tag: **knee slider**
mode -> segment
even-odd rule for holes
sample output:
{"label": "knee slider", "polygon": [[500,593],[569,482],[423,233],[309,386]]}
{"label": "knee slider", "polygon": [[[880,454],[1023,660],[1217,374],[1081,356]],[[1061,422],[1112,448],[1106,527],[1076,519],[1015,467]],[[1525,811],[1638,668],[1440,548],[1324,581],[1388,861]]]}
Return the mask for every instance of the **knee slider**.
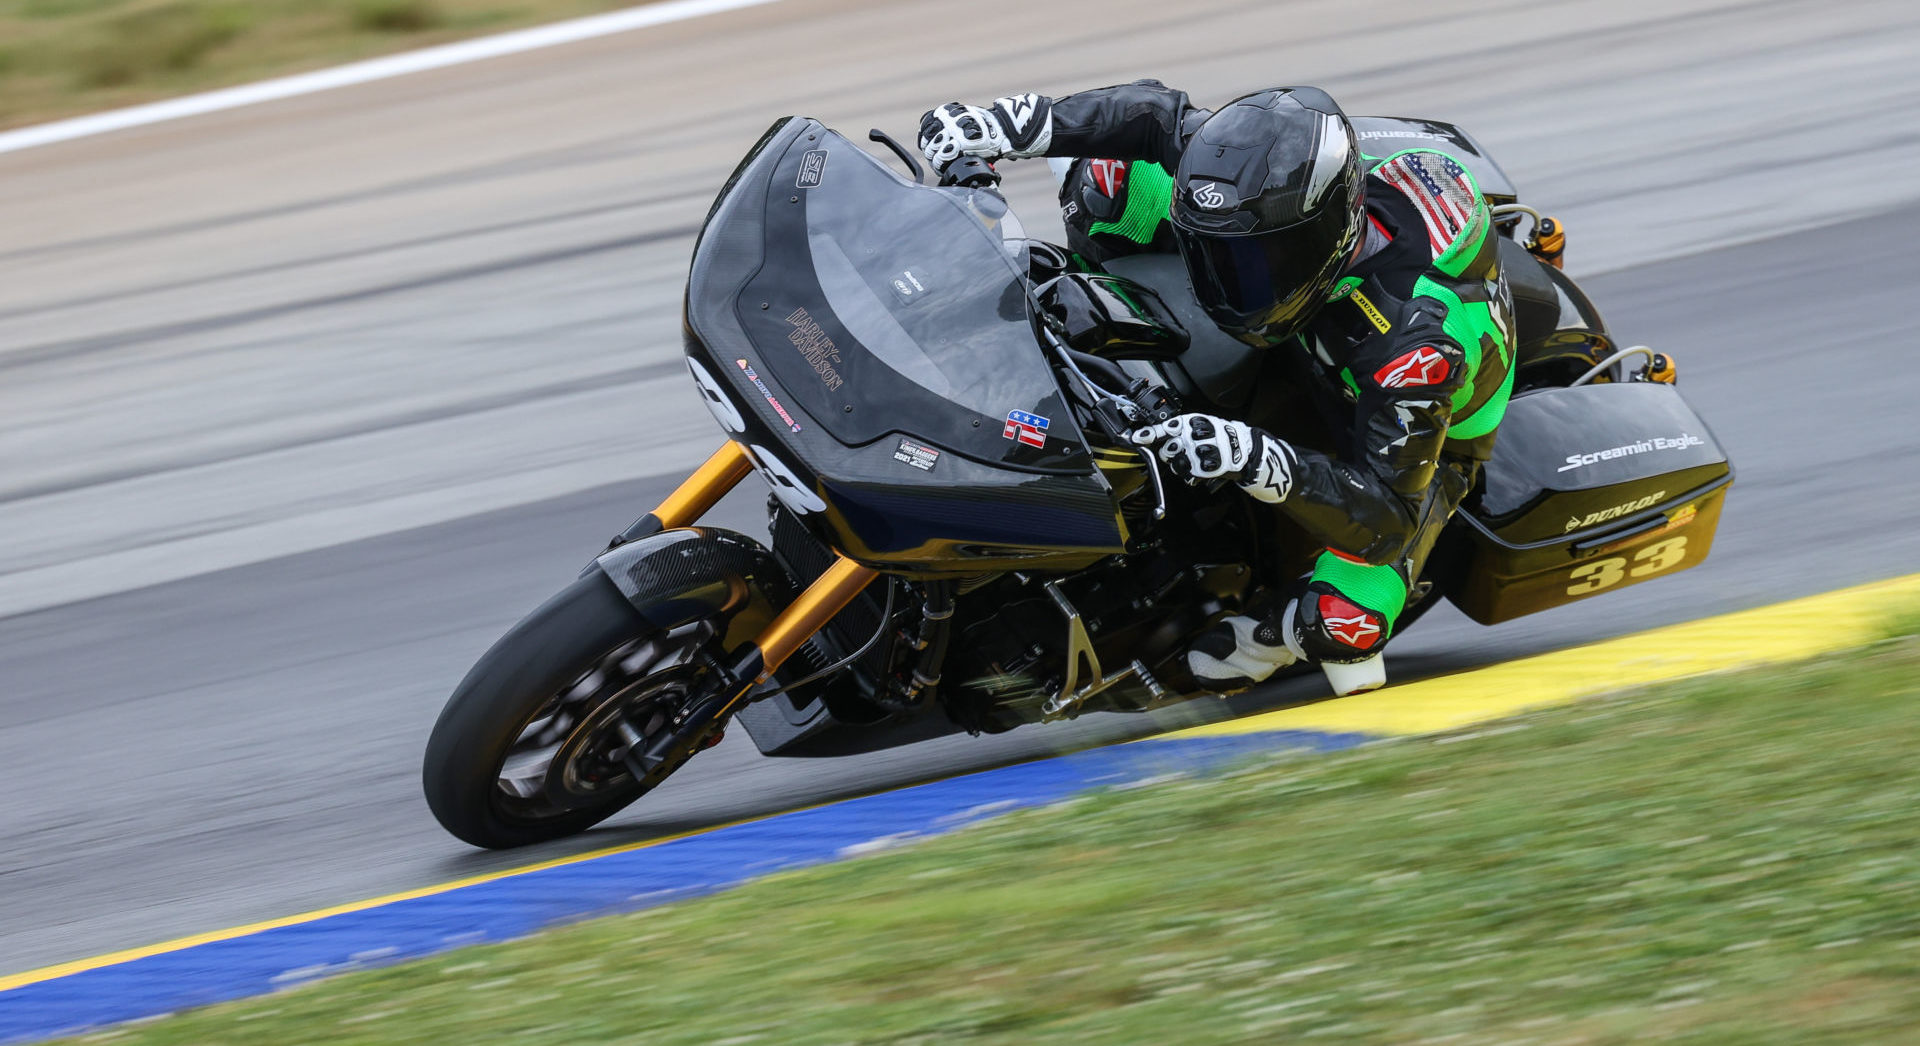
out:
{"label": "knee slider", "polygon": [[1294,621],[1294,634],[1299,646],[1308,657],[1323,663],[1348,664],[1364,660],[1378,654],[1390,635],[1390,625],[1386,615],[1357,603],[1324,581],[1314,581],[1299,599]]}

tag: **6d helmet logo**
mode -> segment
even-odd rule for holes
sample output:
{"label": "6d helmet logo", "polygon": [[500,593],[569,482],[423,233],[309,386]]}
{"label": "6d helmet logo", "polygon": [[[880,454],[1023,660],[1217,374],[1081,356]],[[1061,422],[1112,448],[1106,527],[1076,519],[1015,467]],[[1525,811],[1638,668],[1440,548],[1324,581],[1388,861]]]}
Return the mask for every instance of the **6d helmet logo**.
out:
{"label": "6d helmet logo", "polygon": [[1213,182],[1208,182],[1193,190],[1193,199],[1196,205],[1205,209],[1214,210],[1223,208],[1228,204],[1226,194],[1221,191],[1217,183]]}

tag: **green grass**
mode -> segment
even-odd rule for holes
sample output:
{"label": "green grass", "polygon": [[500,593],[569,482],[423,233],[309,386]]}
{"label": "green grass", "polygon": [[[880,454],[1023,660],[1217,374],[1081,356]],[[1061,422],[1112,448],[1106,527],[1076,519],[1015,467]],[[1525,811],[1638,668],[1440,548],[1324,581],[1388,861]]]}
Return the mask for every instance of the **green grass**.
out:
{"label": "green grass", "polygon": [[779,876],[724,894],[138,1025],[93,1039],[147,1043],[1022,1043],[1437,1042],[1822,1044],[1920,1042],[1920,640],[1908,637],[1821,662],[1594,701],[1438,737],[1393,742],[1330,757],[1271,759],[1227,773],[1093,796],[869,858]]}
{"label": "green grass", "polygon": [[24,124],[264,78],[490,32],[634,5],[643,0],[0,0],[0,127]]}
{"label": "green grass", "polygon": [[1880,637],[1884,639],[1898,639],[1910,636],[1920,635],[1920,603],[1908,603],[1890,608],[1884,616]]}

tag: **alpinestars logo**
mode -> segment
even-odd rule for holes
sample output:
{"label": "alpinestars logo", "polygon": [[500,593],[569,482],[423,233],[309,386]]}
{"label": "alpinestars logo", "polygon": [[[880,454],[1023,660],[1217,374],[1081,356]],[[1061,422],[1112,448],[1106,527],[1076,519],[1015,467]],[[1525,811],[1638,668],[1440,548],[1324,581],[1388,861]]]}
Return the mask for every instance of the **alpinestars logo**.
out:
{"label": "alpinestars logo", "polygon": [[1382,625],[1378,616],[1338,596],[1323,593],[1319,598],[1317,605],[1323,627],[1335,641],[1360,650],[1371,649],[1382,637]]}
{"label": "alpinestars logo", "polygon": [[1030,93],[1001,98],[998,103],[1007,114],[1011,128],[1017,136],[1025,132],[1037,109],[1036,96]]}
{"label": "alpinestars logo", "polygon": [[1279,440],[1268,438],[1262,440],[1261,455],[1252,479],[1241,484],[1242,489],[1253,498],[1264,502],[1276,504],[1283,501],[1289,496],[1293,483],[1291,472],[1292,465],[1287,451]]}
{"label": "alpinestars logo", "polygon": [[1127,161],[1104,159],[1088,160],[1088,173],[1098,191],[1109,198],[1118,198],[1125,184],[1127,172]]}
{"label": "alpinestars logo", "polygon": [[1434,346],[1422,346],[1393,360],[1375,372],[1374,381],[1383,388],[1395,389],[1436,385],[1444,381],[1450,373],[1450,363]]}

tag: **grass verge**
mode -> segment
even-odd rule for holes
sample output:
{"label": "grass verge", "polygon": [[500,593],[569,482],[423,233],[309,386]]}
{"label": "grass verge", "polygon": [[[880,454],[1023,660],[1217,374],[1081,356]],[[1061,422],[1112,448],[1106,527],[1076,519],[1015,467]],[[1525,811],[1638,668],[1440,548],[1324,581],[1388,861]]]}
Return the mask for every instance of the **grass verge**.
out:
{"label": "grass verge", "polygon": [[1920,1042],[1920,714],[1920,638],[1906,637],[1832,659],[1584,703],[1460,732],[1097,796],[1010,817],[901,851],[776,877],[710,898],[595,922],[93,1036],[92,1041],[175,1043],[647,1042],[652,1043],[1212,1043],[1277,1041],[1622,1043],[1647,1039],[1716,1044]]}
{"label": "grass verge", "polygon": [[636,5],[643,0],[0,0],[0,129],[280,75],[476,35]]}

